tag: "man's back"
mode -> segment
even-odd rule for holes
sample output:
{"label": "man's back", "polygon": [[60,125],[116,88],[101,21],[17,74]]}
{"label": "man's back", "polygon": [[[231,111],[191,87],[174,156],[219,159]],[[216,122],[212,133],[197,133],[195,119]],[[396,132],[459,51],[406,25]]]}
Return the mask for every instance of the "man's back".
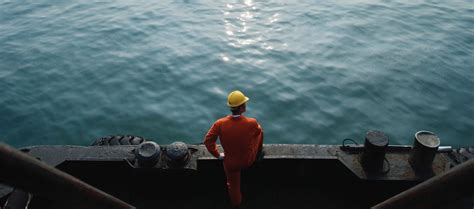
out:
{"label": "man's back", "polygon": [[231,168],[236,168],[247,167],[251,165],[255,159],[256,154],[262,143],[262,130],[260,126],[254,118],[249,118],[242,115],[237,117],[227,116],[218,120],[215,124],[215,128],[217,128],[218,135],[225,153],[224,163]]}

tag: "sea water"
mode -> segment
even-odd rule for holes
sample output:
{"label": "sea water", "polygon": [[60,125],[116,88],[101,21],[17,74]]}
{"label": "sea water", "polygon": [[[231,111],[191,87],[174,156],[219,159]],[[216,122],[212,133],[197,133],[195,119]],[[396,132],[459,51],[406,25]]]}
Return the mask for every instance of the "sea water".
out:
{"label": "sea water", "polygon": [[42,1],[0,0],[0,141],[19,147],[44,144],[90,145],[94,139],[105,135],[126,134],[142,136],[162,144],[178,141],[199,143],[215,120],[229,114],[225,99],[230,91],[240,89],[250,98],[246,115],[257,119],[265,130],[265,143],[338,144],[345,138],[352,138],[362,142],[367,130],[381,130],[387,134],[391,144],[412,144],[415,132],[421,130],[433,131],[441,140],[441,145],[463,146],[474,145],[474,0],[351,0],[329,1],[215,1],[211,0],[115,1]]}

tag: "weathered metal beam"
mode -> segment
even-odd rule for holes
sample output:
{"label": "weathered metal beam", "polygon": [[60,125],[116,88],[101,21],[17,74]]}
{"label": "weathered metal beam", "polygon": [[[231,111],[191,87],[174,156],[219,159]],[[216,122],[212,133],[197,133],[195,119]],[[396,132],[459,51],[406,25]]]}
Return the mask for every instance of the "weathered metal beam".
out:
{"label": "weathered metal beam", "polygon": [[412,208],[435,208],[441,205],[453,202],[464,197],[468,197],[474,194],[474,174],[474,159],[471,159],[440,175],[436,176],[384,201],[372,207],[372,209],[389,209]]}
{"label": "weathered metal beam", "polygon": [[34,195],[47,198],[57,202],[64,203],[68,208],[89,209],[133,209],[134,207],[94,187],[89,185],[70,175],[61,171],[4,144],[0,144],[0,181],[5,184],[18,188],[31,193]]}

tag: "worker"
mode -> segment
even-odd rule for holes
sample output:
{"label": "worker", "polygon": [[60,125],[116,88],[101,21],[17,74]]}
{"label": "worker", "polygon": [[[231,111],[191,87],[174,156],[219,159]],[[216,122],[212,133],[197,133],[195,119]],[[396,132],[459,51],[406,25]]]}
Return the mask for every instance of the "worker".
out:
{"label": "worker", "polygon": [[[223,159],[224,170],[226,175],[228,192],[233,207],[239,207],[241,203],[242,199],[240,188],[241,170],[248,168],[252,165],[262,150],[263,140],[263,131],[256,119],[242,115],[246,110],[246,105],[249,100],[241,91],[233,91],[228,95],[227,104],[232,114],[217,120],[209,130],[204,139],[204,143],[208,151],[214,156],[219,159]],[[218,137],[225,152],[219,153],[215,143]]]}

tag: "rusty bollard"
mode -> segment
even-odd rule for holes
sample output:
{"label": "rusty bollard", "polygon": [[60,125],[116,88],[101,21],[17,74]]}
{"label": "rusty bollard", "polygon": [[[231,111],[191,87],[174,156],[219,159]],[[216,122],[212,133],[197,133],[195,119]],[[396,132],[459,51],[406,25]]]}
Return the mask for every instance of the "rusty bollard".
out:
{"label": "rusty bollard", "polygon": [[440,139],[433,132],[425,131],[418,131],[415,135],[414,144],[410,152],[410,155],[408,160],[410,164],[415,170],[422,171],[427,171],[431,170],[433,161],[437,151],[440,144]]}

